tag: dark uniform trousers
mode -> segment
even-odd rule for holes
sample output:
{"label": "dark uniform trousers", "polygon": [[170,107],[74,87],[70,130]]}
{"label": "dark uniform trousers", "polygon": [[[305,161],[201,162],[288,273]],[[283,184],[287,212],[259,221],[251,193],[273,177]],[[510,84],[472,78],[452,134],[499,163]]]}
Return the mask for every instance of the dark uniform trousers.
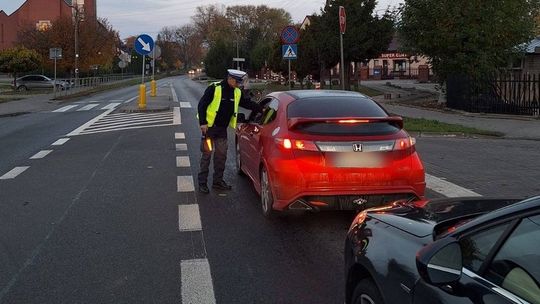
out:
{"label": "dark uniform trousers", "polygon": [[209,173],[209,169],[211,160],[213,154],[214,169],[213,178],[213,184],[223,181],[223,176],[225,168],[227,157],[228,143],[227,138],[218,138],[212,139],[212,145],[213,143],[212,151],[204,147],[207,141],[203,138],[201,145],[201,151],[202,155],[200,163],[200,170],[198,176],[198,181],[199,185],[206,185]]}

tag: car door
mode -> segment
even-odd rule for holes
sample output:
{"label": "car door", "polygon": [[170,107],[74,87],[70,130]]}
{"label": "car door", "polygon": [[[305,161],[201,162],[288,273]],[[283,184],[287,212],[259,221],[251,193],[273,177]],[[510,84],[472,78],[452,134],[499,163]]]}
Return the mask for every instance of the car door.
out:
{"label": "car door", "polygon": [[436,287],[426,284],[421,280],[415,290],[413,303],[492,304],[540,304],[540,291],[538,283],[540,278],[540,228],[540,216],[535,216],[509,221],[491,227],[470,233],[460,239],[460,243],[463,254],[463,272],[459,283],[454,286]]}
{"label": "car door", "polygon": [[247,172],[257,184],[258,183],[259,177],[259,169],[261,149],[262,148],[260,139],[261,139],[260,135],[263,130],[266,117],[269,111],[268,105],[275,99],[270,97],[263,99],[260,103],[261,107],[263,107],[263,112],[258,114],[250,120],[250,122],[246,124],[242,131],[242,135],[240,139],[240,147],[242,158],[241,160],[248,172]]}

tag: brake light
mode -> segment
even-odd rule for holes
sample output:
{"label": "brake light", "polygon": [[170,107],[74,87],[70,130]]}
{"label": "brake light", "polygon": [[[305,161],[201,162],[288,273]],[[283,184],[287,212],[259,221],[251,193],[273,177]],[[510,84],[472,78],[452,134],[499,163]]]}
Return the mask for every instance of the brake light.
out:
{"label": "brake light", "polygon": [[283,142],[283,147],[286,149],[290,149],[292,148],[292,144],[290,140],[288,139],[284,139]]}
{"label": "brake light", "polygon": [[287,150],[296,149],[294,150],[311,151],[319,151],[319,150],[315,143],[311,141],[303,140],[280,139],[279,139],[275,139],[276,143],[282,147]]}
{"label": "brake light", "polygon": [[343,124],[351,124],[364,123],[368,123],[371,121],[367,120],[362,120],[351,119],[347,120],[339,120],[338,123]]}
{"label": "brake light", "polygon": [[416,143],[416,142],[415,138],[411,137],[409,137],[405,138],[397,139],[394,145],[394,150],[406,150],[413,147]]}

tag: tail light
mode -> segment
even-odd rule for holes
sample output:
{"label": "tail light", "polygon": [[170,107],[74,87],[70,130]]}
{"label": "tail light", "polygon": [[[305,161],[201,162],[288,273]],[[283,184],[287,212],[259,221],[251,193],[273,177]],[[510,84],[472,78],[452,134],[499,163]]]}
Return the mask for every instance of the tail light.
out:
{"label": "tail light", "polygon": [[394,151],[398,151],[407,150],[414,147],[416,143],[416,139],[412,137],[408,137],[406,138],[396,139],[394,146]]}
{"label": "tail light", "polygon": [[311,141],[303,140],[290,139],[286,138],[284,139],[276,138],[275,141],[280,147],[286,150],[290,150],[311,151],[319,151],[319,150],[315,143]]}

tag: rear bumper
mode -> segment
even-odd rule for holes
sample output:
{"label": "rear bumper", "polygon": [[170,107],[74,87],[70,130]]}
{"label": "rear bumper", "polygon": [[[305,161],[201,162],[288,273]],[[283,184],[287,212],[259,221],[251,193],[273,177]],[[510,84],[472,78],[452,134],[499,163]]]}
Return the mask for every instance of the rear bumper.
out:
{"label": "rear bumper", "polygon": [[362,168],[338,169],[326,167],[317,163],[314,159],[305,158],[300,162],[294,159],[275,158],[271,160],[272,166],[268,166],[274,201],[274,209],[279,210],[299,209],[326,210],[360,210],[383,205],[400,199],[423,198],[426,186],[424,169],[416,153],[399,161],[394,161],[390,166],[379,168]]}
{"label": "rear bumper", "polygon": [[274,208],[281,211],[288,210],[305,210],[314,211],[337,210],[363,210],[368,208],[379,207],[398,200],[406,200],[423,198],[423,195],[419,195],[413,188],[392,188],[390,189],[373,189],[338,191],[340,190],[301,192],[291,198],[274,200]]}

